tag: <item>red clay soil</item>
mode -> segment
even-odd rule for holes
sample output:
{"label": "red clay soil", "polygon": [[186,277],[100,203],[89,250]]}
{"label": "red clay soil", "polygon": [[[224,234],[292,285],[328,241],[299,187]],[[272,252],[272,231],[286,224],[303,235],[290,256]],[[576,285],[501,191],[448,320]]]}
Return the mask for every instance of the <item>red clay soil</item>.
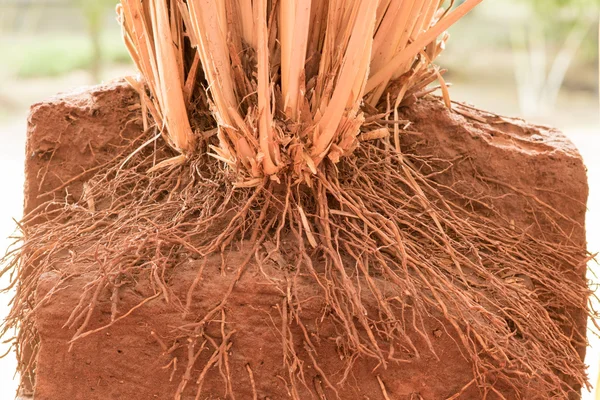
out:
{"label": "red clay soil", "polygon": [[[92,274],[76,275],[36,312],[35,318],[41,341],[37,360],[35,400],[91,399],[171,399],[180,384],[188,352],[201,350],[183,342],[173,348],[164,338],[173,337],[173,331],[213,309],[234,278],[234,270],[248,254],[244,247],[227,253],[227,270],[221,273],[221,258],[210,258],[204,267],[204,278],[194,292],[192,313],[185,320],[182,312],[188,290],[197,275],[201,262],[183,259],[181,265],[168,273],[168,286],[172,298],[169,304],[161,297],[147,303],[109,329],[79,340],[69,352],[69,341],[75,332],[62,328]],[[456,160],[451,173],[439,176],[440,181],[459,182],[458,186],[493,204],[506,221],[549,240],[558,231],[544,212],[550,206],[566,216],[556,223],[582,248],[586,247],[584,223],[588,191],[584,163],[572,144],[560,132],[456,105],[457,112],[449,112],[438,99],[428,97],[403,111],[415,134],[405,138],[404,145],[416,154]],[[28,213],[52,196],[77,200],[89,170],[108,162],[128,139],[142,134],[137,95],[121,81],[57,98],[32,107],[27,148],[25,208]],[[425,320],[437,357],[428,350],[425,341],[416,334],[408,332],[422,356],[384,369],[368,360],[358,359],[342,385],[336,384],[343,379],[346,356],[334,324],[329,323],[314,280],[300,276],[295,279],[305,321],[320,322],[305,325],[317,349],[321,371],[316,371],[310,361],[314,353],[303,344],[303,332],[291,324],[291,336],[300,359],[305,360],[307,388],[300,385],[299,399],[310,399],[309,390],[324,399],[336,399],[334,388],[341,399],[385,400],[382,384],[390,399],[444,399],[457,393],[473,379],[473,363],[464,356],[441,316],[433,314]],[[199,399],[226,399],[226,382],[221,378],[228,368],[233,379],[230,385],[236,399],[292,399],[287,383],[290,379],[283,364],[281,327],[286,325],[281,316],[289,280],[294,277],[274,264],[260,269],[252,264],[236,286],[227,307],[226,334],[232,334],[227,365],[216,365],[208,371]],[[138,281],[136,286],[122,287],[118,294],[120,311],[128,310],[155,292],[150,282]],[[195,380],[214,352],[209,345],[199,356],[183,400],[196,398]],[[100,302],[89,329],[105,325],[111,318],[110,292],[100,294]],[[55,272],[41,276],[36,297],[42,299],[60,280],[62,267],[57,263]],[[507,398],[536,399],[523,388],[516,392],[506,387],[497,388]],[[577,323],[569,329],[585,330],[586,314],[565,310]],[[472,386],[458,398],[482,399],[482,390]],[[365,292],[362,297],[368,312],[376,312],[376,301]],[[207,333],[215,338],[223,336],[217,323]],[[385,282],[377,281],[383,292],[387,292]],[[39,197],[44,193],[59,187],[58,191]],[[586,348],[579,343],[582,358]],[[404,350],[397,348],[400,359]],[[464,204],[476,209],[477,204]]]}

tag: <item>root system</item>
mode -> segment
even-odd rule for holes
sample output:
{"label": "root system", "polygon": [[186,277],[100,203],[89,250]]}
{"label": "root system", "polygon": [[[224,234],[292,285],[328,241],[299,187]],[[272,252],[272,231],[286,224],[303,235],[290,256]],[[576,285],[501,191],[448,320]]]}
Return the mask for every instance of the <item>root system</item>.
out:
{"label": "root system", "polygon": [[[216,253],[222,256],[224,274],[226,254],[233,246],[251,246],[244,264],[235,267],[236,280],[208,314],[192,319],[178,330],[179,338],[188,337],[187,365],[176,398],[195,382],[199,399],[207,370],[218,367],[229,393],[231,385],[227,354],[235,327],[226,325],[228,299],[250,264],[259,266],[274,261],[292,276],[310,276],[319,287],[328,312],[342,333],[347,364],[342,383],[358,357],[375,359],[384,369],[422,356],[406,332],[417,332],[435,354],[422,317],[439,315],[454,328],[458,345],[473,363],[473,379],[470,383],[491,392],[499,384],[561,398],[577,392],[586,383],[585,370],[576,347],[585,342],[584,333],[574,333],[572,315],[586,308],[588,293],[584,277],[579,274],[586,259],[579,245],[543,241],[502,221],[487,204],[438,181],[436,177],[453,164],[402,153],[392,140],[386,138],[364,143],[355,154],[336,164],[325,162],[310,185],[294,183],[291,177],[280,183],[266,178],[255,188],[235,188],[235,180],[221,162],[205,155],[148,174],[158,153],[168,158],[169,148],[155,152],[144,148],[128,159],[128,168],[122,168],[123,158],[87,182],[85,193],[80,203],[50,202],[21,222],[26,238],[21,249],[8,255],[6,271],[13,271],[17,295],[4,332],[18,327],[17,350],[37,345],[34,317],[36,310],[76,274],[93,274],[64,327],[77,328],[73,343],[110,327],[158,296],[174,303],[164,275],[190,257],[203,260]],[[283,357],[293,398],[298,398],[297,385],[309,387],[303,375],[307,364],[319,370],[318,351],[306,329],[302,344],[294,342],[287,329],[304,324],[301,302],[291,278],[281,306]],[[128,312],[117,313],[117,297],[113,298],[113,315],[108,325],[90,330],[100,291],[113,290],[141,279],[151,281],[156,293]],[[34,300],[39,277],[57,268],[60,263],[61,283],[43,299]],[[192,293],[204,274],[201,267],[186,299],[178,299],[184,314],[191,306]],[[379,313],[367,313],[363,300],[366,292],[377,300]],[[323,390],[336,394],[337,382],[323,374]],[[34,368],[33,358],[20,357],[22,374]],[[375,277],[389,283],[393,296],[374,282]],[[299,359],[298,346],[309,348],[310,359]],[[476,201],[485,212],[469,211],[465,204]],[[207,334],[208,326],[220,325],[219,337]],[[197,366],[202,352],[213,352],[201,367]],[[172,344],[160,342],[166,350]]]}

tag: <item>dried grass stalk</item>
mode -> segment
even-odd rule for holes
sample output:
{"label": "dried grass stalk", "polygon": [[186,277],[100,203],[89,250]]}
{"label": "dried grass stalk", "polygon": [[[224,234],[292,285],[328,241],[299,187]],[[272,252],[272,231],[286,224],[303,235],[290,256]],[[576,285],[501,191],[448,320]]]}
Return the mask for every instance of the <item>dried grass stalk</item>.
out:
{"label": "dried grass stalk", "polygon": [[[213,155],[234,169],[241,185],[266,175],[280,181],[282,171],[291,171],[299,181],[311,182],[324,158],[338,162],[342,156],[351,154],[359,145],[357,138],[364,119],[363,101],[376,108],[387,91],[400,103],[409,89],[429,83],[430,75],[416,72],[434,70],[432,63],[439,54],[447,38],[443,32],[483,0],[468,0],[453,11],[441,8],[441,0],[332,0],[328,1],[304,0],[204,0],[144,2],[140,0],[124,0],[120,11],[128,47],[148,85],[156,110],[155,120],[164,122],[173,145],[184,153],[192,151],[193,134],[181,119],[186,111],[202,92],[218,125],[220,142],[218,147],[212,147]],[[195,87],[186,87],[186,77],[195,76],[199,67],[204,79],[195,83]],[[185,61],[197,56],[200,66]],[[434,76],[441,78],[438,70]]]}
{"label": "dried grass stalk", "polygon": [[[152,93],[153,115],[156,121],[161,127],[172,146],[177,150],[185,153],[194,149],[194,138],[187,113],[187,106],[184,96],[184,68],[182,32],[182,22],[175,8],[170,12],[168,0],[161,0],[143,3],[137,0],[124,0],[117,8],[119,19],[122,23],[124,40],[135,63]],[[140,94],[145,97],[145,93]]]}

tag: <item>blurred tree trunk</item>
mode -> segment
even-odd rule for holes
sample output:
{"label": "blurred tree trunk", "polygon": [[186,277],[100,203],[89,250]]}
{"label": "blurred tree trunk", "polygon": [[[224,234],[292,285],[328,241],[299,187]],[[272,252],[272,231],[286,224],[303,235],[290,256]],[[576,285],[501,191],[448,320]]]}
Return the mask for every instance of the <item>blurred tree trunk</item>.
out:
{"label": "blurred tree trunk", "polygon": [[102,53],[101,39],[102,35],[104,18],[108,3],[114,4],[116,1],[88,0],[77,0],[79,6],[80,6],[86,21],[92,52],[92,59],[90,69],[91,76],[95,83],[100,82],[102,73],[103,54]]}
{"label": "blurred tree trunk", "polygon": [[548,29],[553,30],[558,24],[557,20],[552,22],[549,28],[544,22],[534,16],[525,25],[512,27],[511,34],[514,59],[514,67],[518,90],[519,102],[522,113],[527,116],[541,116],[550,114],[555,108],[559,93],[562,87],[567,73],[594,21],[588,17],[582,16],[573,21],[564,41],[558,44],[558,50],[553,53],[549,52],[549,47]]}
{"label": "blurred tree trunk", "polygon": [[90,72],[95,84],[101,82],[103,57],[101,41],[101,35],[102,31],[99,23],[91,23],[88,21],[89,25],[88,27],[91,46],[92,46],[92,60],[90,68]]}

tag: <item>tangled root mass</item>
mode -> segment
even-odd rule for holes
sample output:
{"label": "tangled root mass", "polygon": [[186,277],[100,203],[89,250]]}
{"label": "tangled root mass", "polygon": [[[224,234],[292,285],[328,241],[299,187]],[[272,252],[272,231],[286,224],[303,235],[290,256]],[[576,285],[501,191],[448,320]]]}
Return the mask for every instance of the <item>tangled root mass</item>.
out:
{"label": "tangled root mass", "polygon": [[[89,325],[100,292],[144,276],[155,284],[156,296],[170,300],[163,273],[190,256],[200,259],[223,253],[241,242],[255,250],[266,248],[267,254],[254,252],[235,271],[237,279],[210,313],[188,323],[184,330],[215,351],[198,376],[191,376],[196,354],[190,350],[188,368],[179,387],[177,397],[195,380],[199,397],[206,372],[216,364],[226,365],[232,331],[223,328],[219,340],[204,334],[207,325],[227,319],[227,300],[249,264],[278,260],[279,267],[314,279],[333,321],[340,327],[348,357],[347,371],[358,357],[374,358],[384,369],[420,356],[420,350],[406,333],[415,331],[435,354],[423,318],[437,314],[453,329],[458,344],[474,365],[473,385],[492,388],[499,384],[510,385],[518,392],[524,387],[555,397],[569,397],[587,382],[577,348],[586,341],[583,333],[572,332],[574,314],[586,308],[588,292],[580,272],[586,257],[579,245],[547,242],[464,206],[475,200],[436,179],[443,168],[426,158],[399,153],[386,139],[363,144],[355,154],[336,165],[324,163],[310,185],[266,180],[256,188],[234,188],[230,174],[221,163],[205,155],[189,160],[186,164],[148,174],[156,153],[146,150],[138,152],[126,168],[121,168],[124,156],[88,182],[81,202],[71,204],[55,201],[23,221],[26,239],[21,249],[8,255],[6,269],[15,272],[17,295],[4,331],[19,326],[16,350],[36,345],[38,338],[33,321],[35,288],[41,275],[54,269],[59,260],[76,265],[93,265],[94,279],[87,285],[65,326],[77,329],[73,342],[100,331],[130,315],[113,316],[109,325],[92,330]],[[304,324],[301,307],[292,287],[282,310],[289,324]],[[303,384],[303,371],[294,360],[298,357],[291,344],[284,355],[292,387]],[[364,291],[377,301],[378,314],[368,313],[363,303]],[[21,351],[21,372],[25,373],[34,367]],[[338,382],[325,376],[324,380],[333,391]],[[223,370],[227,389],[231,387],[228,367]],[[305,345],[316,350],[309,335],[305,334]],[[385,294],[375,279],[388,282]],[[318,357],[308,361],[318,369]],[[394,354],[394,347],[405,349],[400,355]],[[190,309],[191,293],[184,303]],[[69,281],[69,273],[63,273],[63,281]],[[409,308],[411,318],[403,317]]]}

